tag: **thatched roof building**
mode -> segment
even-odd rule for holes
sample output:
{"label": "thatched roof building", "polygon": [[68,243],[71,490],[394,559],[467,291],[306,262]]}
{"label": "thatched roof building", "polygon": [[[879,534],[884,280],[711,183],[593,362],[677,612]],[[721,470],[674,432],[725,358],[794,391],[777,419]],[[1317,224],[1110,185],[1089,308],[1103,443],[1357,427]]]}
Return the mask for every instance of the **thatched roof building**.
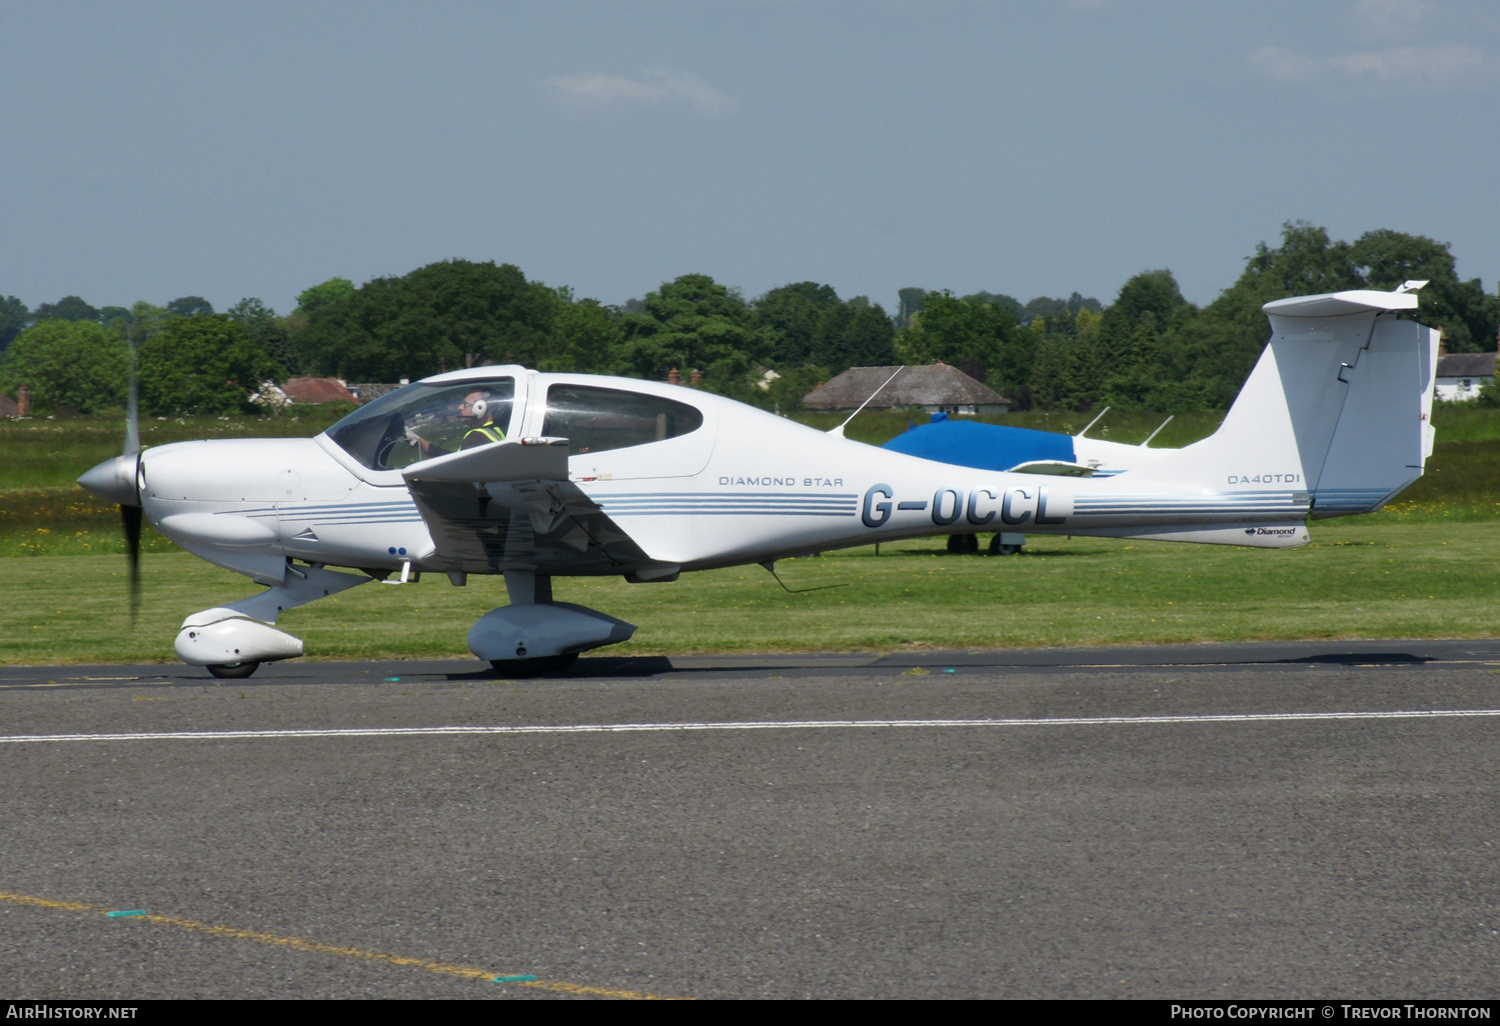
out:
{"label": "thatched roof building", "polygon": [[1477,398],[1481,388],[1496,376],[1497,353],[1481,353],[1443,354],[1438,357],[1436,372],[1436,398],[1446,401],[1462,401]]}
{"label": "thatched roof building", "polygon": [[1012,401],[953,367],[940,363],[931,366],[906,366],[887,386],[880,388],[897,370],[895,366],[850,368],[805,396],[802,404],[811,411],[855,410],[877,390],[882,389],[867,406],[872,409],[921,408],[930,413],[973,414],[1006,413]]}

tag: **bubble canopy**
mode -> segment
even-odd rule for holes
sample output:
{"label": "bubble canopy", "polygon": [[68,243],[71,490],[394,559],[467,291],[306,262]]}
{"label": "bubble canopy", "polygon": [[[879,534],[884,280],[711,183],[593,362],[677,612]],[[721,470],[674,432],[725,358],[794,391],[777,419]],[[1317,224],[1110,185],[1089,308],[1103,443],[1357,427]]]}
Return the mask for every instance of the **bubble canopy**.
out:
{"label": "bubble canopy", "polygon": [[[369,403],[330,427],[326,432],[329,438],[365,467],[378,470],[398,470],[426,458],[457,451],[473,428],[489,423],[502,436],[509,436],[514,405],[515,379],[509,376],[450,382],[419,382],[407,385]],[[474,417],[472,402],[476,397],[484,400],[483,416]]]}

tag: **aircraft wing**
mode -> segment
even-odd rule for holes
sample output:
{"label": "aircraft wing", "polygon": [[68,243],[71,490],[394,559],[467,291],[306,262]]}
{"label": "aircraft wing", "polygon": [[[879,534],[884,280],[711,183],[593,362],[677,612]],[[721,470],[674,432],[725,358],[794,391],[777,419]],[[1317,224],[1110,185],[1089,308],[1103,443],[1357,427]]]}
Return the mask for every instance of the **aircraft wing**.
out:
{"label": "aircraft wing", "polygon": [[677,569],[656,563],[568,477],[568,440],[543,438],[490,444],[414,464],[403,472],[407,487],[436,545],[436,555],[423,563],[443,569],[493,573],[509,569],[528,569],[540,574],[579,575],[617,573],[652,578],[671,574]]}

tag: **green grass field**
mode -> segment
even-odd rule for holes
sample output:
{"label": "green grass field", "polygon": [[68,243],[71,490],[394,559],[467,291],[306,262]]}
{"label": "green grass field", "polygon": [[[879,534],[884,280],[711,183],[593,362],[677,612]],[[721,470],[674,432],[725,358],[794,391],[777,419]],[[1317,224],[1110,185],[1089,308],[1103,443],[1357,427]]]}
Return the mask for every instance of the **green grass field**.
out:
{"label": "green grass field", "polygon": [[[1282,551],[1031,536],[1024,554],[1011,557],[949,556],[938,539],[854,550],[777,564],[790,588],[843,587],[790,595],[758,566],[688,575],[673,584],[630,585],[617,578],[558,580],[555,597],[600,609],[641,625],[634,641],[609,649],[614,654],[975,648],[1282,639],[1491,636],[1500,617],[1500,587],[1490,558],[1500,540],[1500,522],[1432,526],[1352,521],[1316,524],[1310,546]],[[132,630],[126,612],[123,556],[46,556],[0,560],[15,600],[0,611],[0,662],[18,664],[174,660],[170,646],[184,615],[254,592],[246,580],[175,552],[145,556],[141,620]],[[370,584],[286,613],[279,624],[305,640],[311,658],[421,657],[463,655],[466,629],[483,612],[506,601],[498,579],[474,577],[465,589],[432,575],[405,587]]]}

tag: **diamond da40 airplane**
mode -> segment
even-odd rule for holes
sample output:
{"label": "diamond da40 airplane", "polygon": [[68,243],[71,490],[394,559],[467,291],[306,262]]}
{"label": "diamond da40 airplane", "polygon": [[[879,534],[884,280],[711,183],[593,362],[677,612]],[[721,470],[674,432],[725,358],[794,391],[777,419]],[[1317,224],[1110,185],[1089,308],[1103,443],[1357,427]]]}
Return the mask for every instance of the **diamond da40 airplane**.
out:
{"label": "diamond da40 airplane", "polygon": [[1390,292],[1352,291],[1268,302],[1272,337],[1216,434],[1178,450],[1153,450],[1108,476],[986,471],[910,456],[844,439],[708,393],[663,383],[489,365],[446,373],[401,388],[358,409],[316,438],[184,442],[141,450],[132,411],[124,454],[90,469],[79,484],[122,506],[134,576],[142,516],[186,551],[266,586],[254,596],[187,616],[174,644],[178,656],[221,677],[246,677],[264,661],[300,656],[303,642],[274,626],[281,612],[370,581],[407,582],[420,573],[445,573],[458,586],[473,574],[503,575],[510,603],[487,613],[467,632],[469,649],[508,676],[560,669],[585,650],[629,639],[636,627],[607,614],[552,598],[552,577],[622,575],[631,582],[668,582],[687,571],[773,561],[801,553],[930,535],[1006,530],[1283,548],[1308,542],[1307,519],[1371,512],[1420,476],[1434,439],[1430,421],[1438,332],[1396,315],[1417,308],[1416,281]]}

